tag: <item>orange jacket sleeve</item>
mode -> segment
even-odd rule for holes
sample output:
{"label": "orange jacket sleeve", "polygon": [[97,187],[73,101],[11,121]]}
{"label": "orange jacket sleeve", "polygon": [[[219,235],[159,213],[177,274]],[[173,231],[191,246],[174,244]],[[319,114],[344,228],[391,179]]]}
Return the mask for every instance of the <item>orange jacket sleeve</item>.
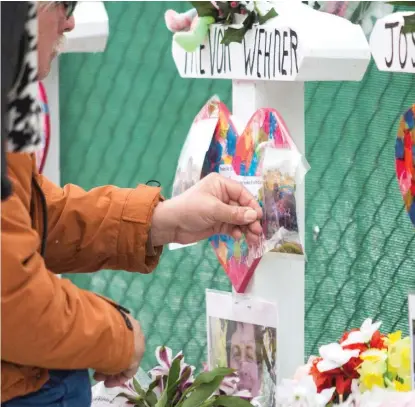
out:
{"label": "orange jacket sleeve", "polygon": [[[17,178],[11,172],[10,177],[13,181],[13,195],[6,201],[2,202],[1,215],[1,327],[2,331],[1,344],[1,352],[2,360],[21,365],[42,367],[52,369],[70,369],[91,368],[109,374],[115,374],[127,368],[131,362],[134,349],[134,340],[133,333],[127,325],[123,314],[113,305],[92,293],[79,289],[68,280],[59,278],[49,271],[37,250],[40,243],[39,235],[31,226],[31,220],[28,209],[30,199]],[[68,244],[74,235],[70,234],[65,238]],[[64,255],[67,261],[68,253],[61,251]],[[74,243],[85,241],[79,238]],[[57,214],[51,220],[56,222]],[[97,202],[98,210],[101,203]],[[119,244],[126,244],[121,240]]]}
{"label": "orange jacket sleeve", "polygon": [[75,185],[68,185],[63,188],[58,187],[44,177],[40,175],[39,183],[46,198],[48,213],[48,237],[45,258],[46,264],[50,270],[56,273],[83,272],[90,272],[102,269],[112,269],[150,273],[158,263],[163,248],[156,248],[154,252],[149,254],[146,249],[153,211],[160,200],[160,188],[141,185],[134,189],[119,188],[112,186],[107,186],[95,188],[88,192]]}

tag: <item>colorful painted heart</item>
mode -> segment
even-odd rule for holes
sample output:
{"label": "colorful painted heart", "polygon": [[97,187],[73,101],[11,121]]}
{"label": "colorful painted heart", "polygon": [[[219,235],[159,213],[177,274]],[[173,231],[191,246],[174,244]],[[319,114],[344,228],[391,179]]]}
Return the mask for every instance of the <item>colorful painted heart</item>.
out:
{"label": "colorful painted heart", "polygon": [[[284,122],[276,110],[266,108],[260,109],[253,115],[240,137],[236,127],[232,121],[230,112],[223,103],[218,102],[219,120],[203,166],[202,177],[212,172],[217,172],[223,175],[237,180],[245,185],[263,206],[261,190],[264,184],[262,169],[266,147],[290,149],[295,148]],[[244,292],[264,252],[265,246],[262,241],[261,246],[254,248],[249,248],[244,238],[237,241],[228,236],[218,235],[211,238],[210,241],[221,264],[237,292]]]}
{"label": "colorful painted heart", "polygon": [[399,183],[400,190],[404,200],[406,210],[412,223],[415,227],[415,123],[415,104],[404,113],[401,119],[398,131],[395,147],[396,169],[397,178]]}

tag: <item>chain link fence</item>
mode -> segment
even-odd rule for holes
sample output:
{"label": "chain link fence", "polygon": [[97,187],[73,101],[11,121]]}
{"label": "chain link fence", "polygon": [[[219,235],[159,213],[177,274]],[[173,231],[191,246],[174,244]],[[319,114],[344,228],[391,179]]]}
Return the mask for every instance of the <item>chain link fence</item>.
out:
{"label": "chain link fence", "polygon": [[[345,329],[357,326],[367,317],[384,320],[384,330],[401,329],[407,334],[407,292],[415,287],[415,232],[404,210],[394,171],[394,143],[399,117],[415,100],[415,75],[380,73],[372,63],[362,82],[307,83],[306,88],[306,152],[311,168],[306,180],[306,247],[308,259],[306,270],[306,356],[317,351],[321,344],[338,338]],[[106,2],[110,25],[110,37],[105,53],[62,55],[60,67],[61,132],[61,170],[63,183],[75,183],[87,189],[107,183],[129,188],[154,178],[162,184],[165,195],[169,196],[181,147],[193,118],[208,98],[216,93],[231,109],[231,82],[224,80],[193,80],[179,78],[171,56],[171,35],[164,26],[163,14],[169,7],[182,12],[189,6],[187,2]],[[146,370],[156,362],[152,350],[160,344],[167,344],[175,351],[183,350],[189,362],[199,366],[206,360],[205,288],[232,289],[209,245],[203,243],[186,249],[172,252],[166,249],[159,266],[150,276],[107,270],[92,274],[65,276],[81,287],[107,295],[130,309],[141,323],[147,338],[147,352],[142,365]]]}

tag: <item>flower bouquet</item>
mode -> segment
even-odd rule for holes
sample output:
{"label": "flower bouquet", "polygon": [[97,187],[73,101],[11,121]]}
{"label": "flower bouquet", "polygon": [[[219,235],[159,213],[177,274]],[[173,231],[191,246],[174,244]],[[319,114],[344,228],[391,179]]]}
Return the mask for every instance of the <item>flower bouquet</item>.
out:
{"label": "flower bouquet", "polygon": [[402,338],[400,331],[385,335],[378,330],[382,322],[372,323],[372,319],[366,319],[360,329],[354,329],[344,334],[339,342],[322,346],[319,351],[320,357],[311,357],[306,365],[299,368],[292,380],[284,380],[277,390],[277,407],[322,407],[329,406],[356,407],[404,407],[415,406],[415,392],[411,392],[411,346],[409,337]]}
{"label": "flower bouquet", "polygon": [[[184,362],[184,355],[180,351],[173,359],[171,349],[165,346],[156,348],[156,357],[159,364],[149,372],[150,377],[146,375],[140,378],[134,378],[116,391],[111,390],[107,391],[103,385],[93,392],[93,406],[109,406],[163,407],[251,407],[258,404],[252,398],[250,393],[246,390],[238,391],[237,386],[239,378],[233,369],[225,368],[217,368],[209,371],[205,364],[204,371],[194,377],[195,367]],[[109,397],[112,392],[113,396]]]}

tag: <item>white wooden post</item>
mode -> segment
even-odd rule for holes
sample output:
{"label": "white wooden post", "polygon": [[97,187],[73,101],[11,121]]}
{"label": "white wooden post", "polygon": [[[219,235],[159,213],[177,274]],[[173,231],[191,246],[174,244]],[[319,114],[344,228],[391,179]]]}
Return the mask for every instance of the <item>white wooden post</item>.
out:
{"label": "white wooden post", "polygon": [[[80,2],[77,6],[74,13],[75,23],[75,29],[71,32],[65,35],[67,40],[64,47],[63,52],[100,52],[104,51],[106,45],[109,32],[108,17],[102,0],[93,2]],[[48,76],[43,82],[45,86],[49,104],[51,127],[51,136],[48,154],[45,162],[45,166],[43,172],[51,181],[58,185],[61,183],[60,174],[60,129],[59,106],[59,62],[57,58],[52,64],[51,70]]]}
{"label": "white wooden post", "polygon": [[[193,53],[187,53],[173,42],[173,57],[180,75],[187,78],[233,79],[233,114],[241,124],[246,124],[257,108],[268,107],[277,109],[282,115],[299,150],[304,153],[305,145],[304,100],[304,81],[361,80],[370,61],[369,46],[361,27],[339,17],[316,11],[300,2],[291,0],[272,3],[279,15],[262,26],[255,26],[246,35],[241,44],[233,43],[228,46],[220,44],[225,28],[221,25],[213,25],[204,44]],[[277,303],[279,313],[277,345],[278,353],[278,380],[291,377],[297,367],[304,363],[304,279],[305,263],[296,256],[268,252],[262,259],[246,292],[261,299]],[[304,185],[300,185],[297,201],[300,232],[304,243],[305,208]]]}

